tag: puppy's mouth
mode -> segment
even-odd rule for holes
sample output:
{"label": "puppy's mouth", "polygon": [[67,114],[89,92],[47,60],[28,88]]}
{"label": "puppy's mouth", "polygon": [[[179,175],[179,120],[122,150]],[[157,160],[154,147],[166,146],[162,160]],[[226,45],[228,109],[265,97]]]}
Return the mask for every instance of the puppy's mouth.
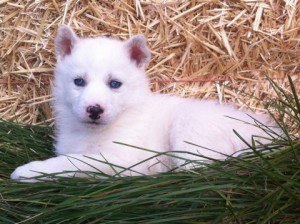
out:
{"label": "puppy's mouth", "polygon": [[103,117],[98,118],[100,119],[92,119],[85,117],[87,118],[81,119],[81,122],[86,125],[91,127],[104,126],[108,124],[109,122]]}
{"label": "puppy's mouth", "polygon": [[87,124],[88,125],[95,126],[100,125],[100,121],[98,120],[91,120],[89,121],[84,121],[83,123]]}
{"label": "puppy's mouth", "polygon": [[85,123],[88,123],[86,124],[93,125],[99,125],[101,124],[97,121],[90,121]]}
{"label": "puppy's mouth", "polygon": [[98,119],[96,120],[90,120],[84,121],[84,123],[90,126],[95,126],[93,127],[105,125],[107,124],[104,120]]}

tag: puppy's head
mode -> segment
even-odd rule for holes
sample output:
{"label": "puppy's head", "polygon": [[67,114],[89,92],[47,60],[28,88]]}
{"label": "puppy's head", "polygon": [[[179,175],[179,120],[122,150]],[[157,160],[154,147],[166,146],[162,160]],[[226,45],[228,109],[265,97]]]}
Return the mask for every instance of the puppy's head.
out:
{"label": "puppy's head", "polygon": [[103,37],[91,38],[79,38],[72,29],[67,26],[63,25],[59,27],[55,43],[57,62],[55,74],[55,80],[53,92],[54,96],[54,105],[58,116],[73,116],[80,122],[92,125],[101,124],[107,124],[113,121],[120,114],[125,110],[140,103],[142,99],[142,96],[149,93],[148,82],[144,71],[146,66],[150,59],[150,52],[146,44],[144,37],[140,35],[134,36],[126,41],[122,41]]}

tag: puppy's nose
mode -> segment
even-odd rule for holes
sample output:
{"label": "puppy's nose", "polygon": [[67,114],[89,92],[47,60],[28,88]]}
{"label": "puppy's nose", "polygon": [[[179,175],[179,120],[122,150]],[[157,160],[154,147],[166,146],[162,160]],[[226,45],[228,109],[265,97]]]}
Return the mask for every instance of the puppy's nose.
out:
{"label": "puppy's nose", "polygon": [[89,113],[89,117],[93,120],[98,120],[100,118],[100,114],[101,114],[105,111],[99,106],[101,105],[95,104],[97,105],[87,107],[87,112]]}

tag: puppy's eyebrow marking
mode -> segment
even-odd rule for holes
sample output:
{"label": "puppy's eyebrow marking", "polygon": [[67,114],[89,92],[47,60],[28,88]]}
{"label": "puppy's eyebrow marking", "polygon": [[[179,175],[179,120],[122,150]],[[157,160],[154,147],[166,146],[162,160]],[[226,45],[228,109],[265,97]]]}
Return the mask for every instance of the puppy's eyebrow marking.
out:
{"label": "puppy's eyebrow marking", "polygon": [[106,81],[108,82],[112,80],[116,80],[121,81],[119,77],[116,75],[112,73],[108,73],[107,80]]}

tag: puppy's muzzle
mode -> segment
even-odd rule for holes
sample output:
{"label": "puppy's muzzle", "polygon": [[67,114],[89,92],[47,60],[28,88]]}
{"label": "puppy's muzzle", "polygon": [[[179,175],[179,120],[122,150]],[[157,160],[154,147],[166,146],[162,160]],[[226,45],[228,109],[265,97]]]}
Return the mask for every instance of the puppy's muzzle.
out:
{"label": "puppy's muzzle", "polygon": [[99,106],[101,105],[95,104],[97,105],[87,107],[87,111],[89,115],[89,119],[90,118],[93,120],[97,120],[101,117],[99,116],[105,111]]}

